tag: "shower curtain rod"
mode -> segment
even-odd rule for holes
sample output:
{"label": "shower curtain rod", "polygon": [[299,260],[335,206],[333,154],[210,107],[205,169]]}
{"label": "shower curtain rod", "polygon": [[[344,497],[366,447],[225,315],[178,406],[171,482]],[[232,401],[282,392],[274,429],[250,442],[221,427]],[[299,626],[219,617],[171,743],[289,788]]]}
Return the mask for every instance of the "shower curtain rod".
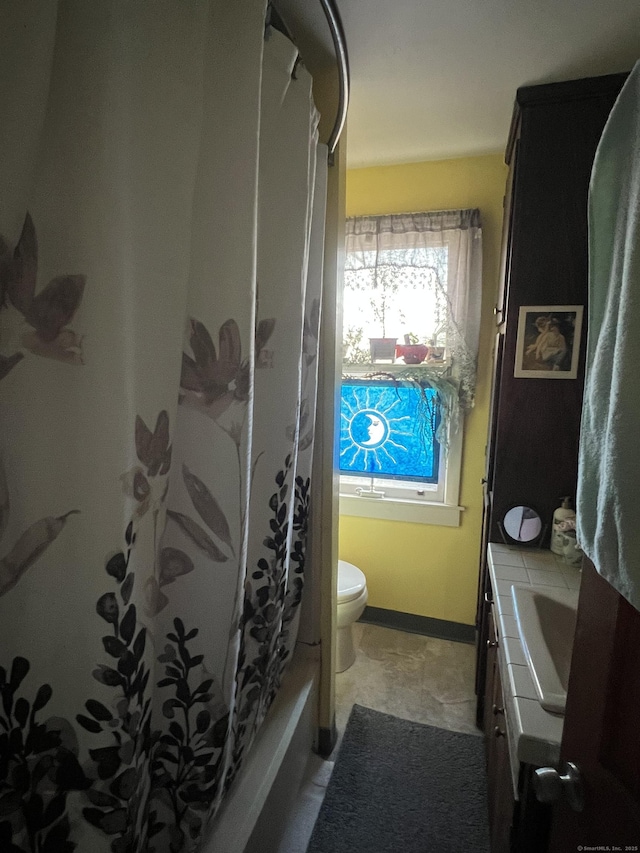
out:
{"label": "shower curtain rod", "polygon": [[339,83],[339,101],[336,119],[328,141],[329,155],[329,165],[334,165],[334,153],[345,124],[349,101],[350,75],[349,62],[346,39],[340,14],[335,0],[320,0],[324,12],[330,28],[338,63]]}
{"label": "shower curtain rod", "polygon": [[[350,89],[350,75],[349,62],[346,39],[340,14],[335,0],[319,0],[330,28],[338,65],[339,95],[337,114],[328,142],[328,162],[330,166],[334,165],[336,148],[345,124],[348,108]],[[290,30],[273,1],[269,6],[277,14],[277,20],[272,19],[268,16],[268,24],[275,24],[291,41],[295,42]]]}

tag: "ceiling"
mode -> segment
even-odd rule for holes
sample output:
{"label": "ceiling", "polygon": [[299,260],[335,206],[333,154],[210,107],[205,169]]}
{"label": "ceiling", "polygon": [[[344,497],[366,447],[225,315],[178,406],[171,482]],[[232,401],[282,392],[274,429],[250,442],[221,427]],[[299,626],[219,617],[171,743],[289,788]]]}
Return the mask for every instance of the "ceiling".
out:
{"label": "ceiling", "polygon": [[[515,92],[517,87],[629,70],[640,56],[640,0],[337,0],[346,35],[351,69],[351,97],[348,118],[347,155],[349,168],[478,155],[505,149]],[[306,36],[314,32],[315,45],[313,61],[309,65],[319,67],[333,60],[332,44],[319,0],[278,0],[277,5],[290,22],[302,49]]]}

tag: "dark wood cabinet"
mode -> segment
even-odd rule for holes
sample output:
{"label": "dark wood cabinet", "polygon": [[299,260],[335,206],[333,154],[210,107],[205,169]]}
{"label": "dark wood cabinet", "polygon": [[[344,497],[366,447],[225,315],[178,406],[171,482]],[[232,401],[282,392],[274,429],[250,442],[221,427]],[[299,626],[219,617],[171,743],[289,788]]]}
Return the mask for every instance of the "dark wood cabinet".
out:
{"label": "dark wood cabinet", "polygon": [[[486,663],[486,604],[487,583],[486,542],[502,542],[500,524],[508,508],[525,504],[537,510],[547,530],[541,546],[548,547],[552,515],[564,495],[576,495],[578,442],[585,364],[588,254],[587,243],[587,206],[589,179],[596,148],[607,118],[626,76],[620,74],[518,89],[506,155],[509,172],[505,196],[501,278],[496,308],[497,326],[489,429],[484,482],[485,501],[476,622],[478,642],[476,690],[478,698],[477,721],[482,725]],[[577,379],[562,380],[514,377],[519,310],[521,306],[551,306],[555,305],[581,305],[585,307]]]}
{"label": "dark wood cabinet", "polygon": [[[498,643],[498,637],[492,609],[489,609],[487,621],[486,660],[485,684],[484,689],[485,697],[484,711],[482,725],[486,740],[487,754],[489,749],[492,731],[495,724],[493,710],[495,686],[498,675],[497,649]],[[503,707],[500,703],[499,707]]]}
{"label": "dark wood cabinet", "polygon": [[509,853],[512,823],[517,806],[513,790],[502,686],[498,658],[498,634],[491,609],[488,616],[487,662],[486,669],[484,715],[483,726],[485,737],[487,764],[489,821],[492,853]]}
{"label": "dark wood cabinet", "polygon": [[[498,524],[510,507],[521,504],[535,507],[547,528],[544,545],[548,545],[552,515],[563,495],[576,495],[578,438],[583,389],[587,307],[587,202],[590,174],[598,141],[625,75],[610,76],[518,89],[506,159],[510,168],[505,203],[501,285],[495,314],[504,337],[494,392],[495,422],[490,440],[487,467],[488,488],[492,496],[489,541],[502,541]],[[519,310],[521,306],[548,306],[579,305],[585,306],[577,380],[514,378]]]}
{"label": "dark wood cabinet", "polygon": [[[483,480],[483,518],[481,538],[481,559],[479,575],[476,617],[476,637],[477,641],[476,658],[476,683],[477,705],[476,718],[478,726],[482,725],[484,711],[485,683],[487,665],[486,660],[486,652],[488,637],[488,618],[491,600],[491,592],[487,564],[487,548],[489,541],[492,495],[488,487],[493,478],[493,466],[488,459],[486,474]],[[498,384],[502,362],[503,335],[498,333],[494,349],[494,385]],[[494,443],[497,420],[497,395],[493,395],[490,411],[488,447]]]}
{"label": "dark wood cabinet", "polygon": [[492,853],[510,853],[512,832],[518,809],[518,805],[514,798],[509,749],[504,712],[504,699],[499,668],[496,664],[494,673],[491,710],[492,724],[487,739],[487,759],[489,802],[490,836]]}
{"label": "dark wood cabinet", "polygon": [[[506,155],[509,172],[505,200],[500,286],[495,306],[496,328],[493,382],[484,484],[484,514],[476,622],[477,648],[477,721],[487,738],[492,853],[542,853],[547,845],[549,809],[537,803],[532,789],[532,768],[521,764],[518,775],[518,797],[514,797],[507,738],[501,735],[501,717],[492,710],[502,708],[500,675],[491,619],[491,589],[486,558],[487,542],[502,542],[500,523],[508,509],[517,505],[529,505],[539,512],[546,530],[541,546],[548,548],[552,515],[564,495],[575,496],[579,433],[585,364],[588,278],[587,215],[588,186],[596,148],[608,116],[626,76],[622,74],[518,89]],[[518,378],[514,376],[519,313],[522,306],[585,306],[577,379]]]}
{"label": "dark wood cabinet", "polygon": [[550,807],[537,802],[533,788],[534,766],[517,761],[517,756],[510,755],[510,744],[500,664],[499,646],[501,641],[493,613],[493,608],[489,607],[485,614],[487,625],[486,661],[482,726],[485,736],[488,791],[488,807],[491,853],[542,853],[546,850],[551,816]]}

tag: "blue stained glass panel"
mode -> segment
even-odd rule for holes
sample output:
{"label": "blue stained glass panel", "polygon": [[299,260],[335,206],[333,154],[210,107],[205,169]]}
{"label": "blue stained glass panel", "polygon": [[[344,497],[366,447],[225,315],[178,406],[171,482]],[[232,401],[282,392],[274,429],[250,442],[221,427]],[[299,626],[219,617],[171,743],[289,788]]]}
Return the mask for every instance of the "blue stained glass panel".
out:
{"label": "blue stained glass panel", "polygon": [[422,391],[413,384],[404,384],[382,380],[343,380],[341,392],[341,420],[338,452],[339,458],[339,469],[343,474],[381,477],[437,483],[440,449],[435,437],[439,417],[437,395],[431,387]]}

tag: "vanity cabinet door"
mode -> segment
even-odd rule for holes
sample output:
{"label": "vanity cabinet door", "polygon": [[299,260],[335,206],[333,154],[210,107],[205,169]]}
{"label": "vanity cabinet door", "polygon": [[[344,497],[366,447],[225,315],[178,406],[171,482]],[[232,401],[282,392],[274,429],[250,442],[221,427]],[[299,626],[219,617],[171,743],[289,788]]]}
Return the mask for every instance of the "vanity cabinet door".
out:
{"label": "vanity cabinet door", "polygon": [[486,662],[482,725],[485,736],[485,745],[488,753],[491,736],[495,724],[493,710],[496,679],[499,680],[497,655],[498,637],[491,605],[487,603],[486,622],[486,638],[485,642],[486,654]]}
{"label": "vanity cabinet door", "polygon": [[492,606],[488,606],[487,618],[488,628],[483,724],[487,763],[488,801],[491,847],[492,853],[509,853],[511,833],[515,804],[513,793],[509,754],[509,749],[504,712],[504,701],[499,668],[498,653],[499,639],[494,619]]}
{"label": "vanity cabinet door", "polygon": [[513,792],[508,742],[504,712],[504,701],[497,659],[493,677],[493,690],[489,711],[491,719],[491,728],[487,738],[487,761],[489,804],[489,816],[491,847],[492,853],[511,853],[511,834],[515,805]]}
{"label": "vanity cabinet door", "polygon": [[485,697],[487,693],[487,665],[488,645],[490,630],[489,624],[491,613],[491,585],[487,560],[487,537],[489,513],[489,499],[485,485],[484,496],[483,527],[482,539],[483,545],[481,552],[482,556],[479,575],[478,593],[476,615],[476,653],[475,690],[477,698],[476,709],[476,723],[479,728],[484,728],[484,719]]}

